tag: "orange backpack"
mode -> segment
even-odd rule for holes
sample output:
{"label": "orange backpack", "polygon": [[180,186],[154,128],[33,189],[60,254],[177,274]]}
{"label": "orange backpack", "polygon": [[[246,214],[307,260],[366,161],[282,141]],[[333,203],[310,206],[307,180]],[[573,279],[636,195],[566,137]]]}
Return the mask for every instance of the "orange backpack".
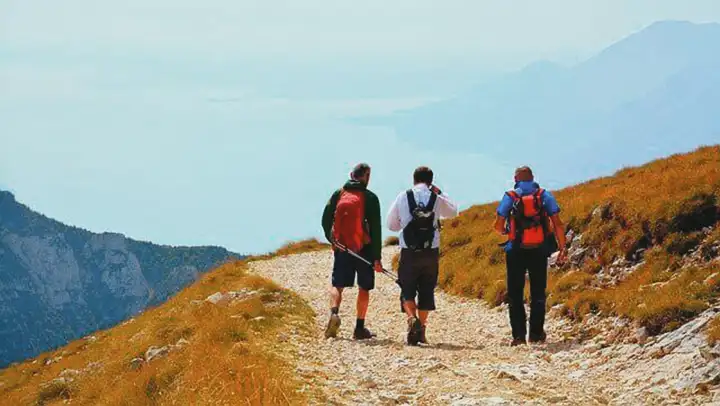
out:
{"label": "orange backpack", "polygon": [[365,217],[365,192],[362,190],[347,190],[343,189],[341,193],[336,206],[333,227],[333,237],[335,241],[343,245],[349,249],[357,253],[366,245],[370,242],[369,234]]}
{"label": "orange backpack", "polygon": [[544,189],[539,189],[532,195],[521,196],[515,191],[506,192],[513,201],[513,205],[510,212],[509,223],[509,239],[516,246],[523,248],[537,248],[542,246],[550,232],[549,222],[549,218],[543,204],[542,196]]}

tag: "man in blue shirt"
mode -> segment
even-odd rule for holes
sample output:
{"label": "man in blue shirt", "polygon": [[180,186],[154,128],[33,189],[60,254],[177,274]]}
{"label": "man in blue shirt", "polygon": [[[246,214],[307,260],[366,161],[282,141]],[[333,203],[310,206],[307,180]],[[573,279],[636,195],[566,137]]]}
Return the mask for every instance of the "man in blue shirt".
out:
{"label": "man in blue shirt", "polygon": [[[550,248],[556,239],[559,250],[557,263],[563,263],[567,256],[564,226],[559,216],[560,208],[554,196],[548,191],[542,190],[535,181],[531,168],[524,166],[515,171],[515,190],[505,194],[500,202],[494,227],[498,233],[510,236],[504,247],[506,254],[507,276],[507,289],[510,321],[513,335],[512,346],[526,344],[526,316],[524,304],[525,273],[529,274],[531,299],[529,329],[529,342],[544,342],[546,338],[544,328],[548,258],[554,249]],[[525,216],[529,211],[516,203],[522,200],[532,202],[532,199],[522,199],[529,196],[536,196],[535,202],[540,204],[541,215],[535,217],[535,223],[518,216],[517,211],[523,211]],[[527,234],[529,239],[534,237],[530,235],[533,227],[538,229],[541,241],[536,244],[524,244],[523,232]],[[554,238],[550,233],[554,231]]]}

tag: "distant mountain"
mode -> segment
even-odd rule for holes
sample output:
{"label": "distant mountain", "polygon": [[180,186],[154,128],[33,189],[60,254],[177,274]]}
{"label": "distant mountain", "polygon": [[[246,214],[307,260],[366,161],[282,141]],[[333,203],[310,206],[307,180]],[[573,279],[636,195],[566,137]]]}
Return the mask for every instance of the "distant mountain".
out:
{"label": "distant mountain", "polygon": [[17,201],[11,193],[0,191],[0,366],[35,355],[83,336],[95,330],[111,326],[151,306],[159,304],[188,284],[196,280],[201,273],[218,264],[238,256],[218,247],[169,247],[131,240],[119,234],[106,233],[98,234],[65,225],[34,212]]}
{"label": "distant mountain", "polygon": [[693,149],[702,144],[713,144],[720,141],[720,51],[720,24],[695,24],[684,22],[660,22],[624,39],[577,66],[565,68],[546,62],[533,64],[520,71],[475,88],[455,98],[396,114],[390,121],[400,136],[415,142],[445,148],[477,151],[514,165],[529,163],[542,170],[544,179],[550,178],[570,183],[602,174],[608,174],[619,167],[637,164],[664,155]]}

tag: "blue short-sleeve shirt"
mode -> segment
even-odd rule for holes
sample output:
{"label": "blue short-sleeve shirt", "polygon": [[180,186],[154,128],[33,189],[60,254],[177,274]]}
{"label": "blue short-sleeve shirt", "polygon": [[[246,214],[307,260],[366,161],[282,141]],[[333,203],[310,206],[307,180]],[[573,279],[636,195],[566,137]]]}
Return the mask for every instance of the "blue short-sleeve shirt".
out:
{"label": "blue short-sleeve shirt", "polygon": [[[555,198],[550,191],[545,190],[541,197],[543,202],[543,205],[548,215],[552,216],[559,213],[561,210]],[[523,181],[516,184],[515,192],[522,196],[530,195],[537,192],[540,187],[537,183],[530,181]],[[513,205],[513,199],[505,193],[497,209],[497,214],[502,217],[508,218]],[[510,242],[505,246],[505,250],[508,251],[512,248],[512,242]]]}
{"label": "blue short-sleeve shirt", "polygon": [[[560,212],[560,208],[555,198],[550,191],[545,190],[542,196],[543,205],[550,217]],[[530,195],[536,193],[539,188],[540,188],[538,184],[534,182],[517,182],[515,192],[522,196]],[[513,199],[505,193],[498,207],[497,214],[502,217],[508,218],[513,204]]]}

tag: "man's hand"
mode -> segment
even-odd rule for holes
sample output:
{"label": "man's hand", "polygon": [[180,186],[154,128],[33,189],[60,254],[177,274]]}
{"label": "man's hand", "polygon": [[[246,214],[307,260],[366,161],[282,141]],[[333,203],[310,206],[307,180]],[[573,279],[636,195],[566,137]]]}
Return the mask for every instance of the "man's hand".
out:
{"label": "man's hand", "polygon": [[567,248],[563,247],[559,251],[556,261],[556,265],[561,266],[565,264],[567,260],[567,256],[568,252],[567,253]]}
{"label": "man's hand", "polygon": [[499,234],[503,236],[508,234],[508,232],[506,226],[506,220],[504,217],[497,215],[496,218],[493,228]]}
{"label": "man's hand", "polygon": [[339,243],[333,238],[334,239],[330,239],[330,243],[333,248],[338,251],[346,251],[346,248]]}
{"label": "man's hand", "polygon": [[376,260],[373,267],[375,272],[380,273],[384,272],[383,271],[383,268],[381,262],[382,261]]}

